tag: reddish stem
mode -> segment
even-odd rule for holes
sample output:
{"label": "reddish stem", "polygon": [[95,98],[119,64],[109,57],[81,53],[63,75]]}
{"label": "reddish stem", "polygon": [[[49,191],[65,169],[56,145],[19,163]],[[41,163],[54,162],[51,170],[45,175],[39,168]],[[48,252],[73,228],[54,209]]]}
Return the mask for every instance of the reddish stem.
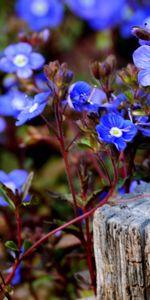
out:
{"label": "reddish stem", "polygon": [[18,244],[18,249],[20,252],[21,244],[22,246],[21,235],[21,220],[19,211],[19,207],[16,207],[15,215],[16,215],[17,230],[17,234]]}
{"label": "reddish stem", "polygon": [[77,213],[78,205],[77,207],[76,195],[73,184],[72,179],[72,177],[69,164],[68,157],[68,152],[65,148],[64,138],[62,126],[62,114],[60,113],[60,109],[58,104],[56,104],[55,107],[55,115],[57,126],[58,133],[58,137],[60,144],[62,154],[65,164],[66,170],[68,181],[70,188],[73,200],[74,206],[74,211],[76,216],[78,215]]}
{"label": "reddish stem", "polygon": [[31,246],[28,250],[24,253],[15,261],[12,271],[6,278],[5,282],[5,286],[9,284],[15,274],[15,272],[18,266],[21,262],[23,260],[34,252],[36,248],[40,246],[43,243],[50,237],[54,234],[61,230],[62,230],[65,228],[90,216],[95,212],[95,210],[105,204],[110,196],[112,195],[115,188],[115,181],[114,184],[106,196],[101,202],[97,204],[95,208],[93,208],[82,215],[75,218],[62,225],[55,229],[45,235]]}

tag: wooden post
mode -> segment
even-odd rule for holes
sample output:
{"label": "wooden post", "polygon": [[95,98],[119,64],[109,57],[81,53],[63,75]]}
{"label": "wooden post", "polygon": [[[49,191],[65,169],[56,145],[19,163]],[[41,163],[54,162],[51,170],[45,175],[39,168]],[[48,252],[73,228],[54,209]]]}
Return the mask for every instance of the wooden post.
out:
{"label": "wooden post", "polygon": [[118,204],[114,206],[109,205],[105,205],[95,212],[94,221],[94,246],[97,275],[97,300],[150,300],[150,185],[146,183],[144,191],[142,190],[140,194],[129,195],[122,198],[119,203],[123,200],[122,204]]}

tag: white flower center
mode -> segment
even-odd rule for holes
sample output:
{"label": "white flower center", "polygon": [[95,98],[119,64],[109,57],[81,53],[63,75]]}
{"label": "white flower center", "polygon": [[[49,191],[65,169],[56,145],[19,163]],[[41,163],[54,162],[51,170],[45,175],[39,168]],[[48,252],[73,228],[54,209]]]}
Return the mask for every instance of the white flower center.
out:
{"label": "white flower center", "polygon": [[121,129],[120,129],[116,127],[112,127],[110,131],[109,131],[111,135],[117,137],[121,137],[122,136],[122,132]]}
{"label": "white flower center", "polygon": [[13,62],[16,66],[20,67],[24,67],[27,63],[28,62],[28,58],[24,55],[23,54],[19,54],[17,55],[13,58]]}
{"label": "white flower center", "polygon": [[34,0],[31,4],[30,8],[32,13],[36,16],[38,17],[42,17],[46,15],[49,9],[50,5],[48,2],[49,1],[41,0]]}
{"label": "white flower center", "polygon": [[30,107],[29,112],[30,113],[34,112],[38,107],[38,105],[40,104],[36,103],[34,104]]}
{"label": "white flower center", "polygon": [[23,99],[22,99],[18,97],[14,97],[14,99],[12,101],[12,107],[15,109],[20,110],[24,107],[24,103]]}
{"label": "white flower center", "polygon": [[15,184],[12,182],[7,182],[5,183],[4,183],[6,187],[10,189],[14,192],[15,192],[16,188]]}
{"label": "white flower center", "polygon": [[95,0],[79,0],[80,4],[90,8],[91,7],[95,4]]}

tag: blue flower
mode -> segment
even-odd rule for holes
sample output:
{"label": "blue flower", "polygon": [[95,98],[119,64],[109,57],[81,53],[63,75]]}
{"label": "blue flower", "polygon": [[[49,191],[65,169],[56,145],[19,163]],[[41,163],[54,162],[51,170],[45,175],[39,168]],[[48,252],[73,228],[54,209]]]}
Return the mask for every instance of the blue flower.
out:
{"label": "blue flower", "polygon": [[40,54],[38,53],[32,52],[32,47],[30,44],[26,43],[17,43],[6,47],[3,53],[4,55],[0,60],[0,70],[7,73],[16,73],[18,77],[23,78],[25,79],[30,77],[31,76],[33,72],[32,70],[36,70],[42,67],[45,61],[44,57]]}
{"label": "blue flower", "polygon": [[134,63],[135,64],[137,68],[141,69],[138,74],[138,82],[143,86],[149,86],[150,84],[150,46],[146,45],[144,45],[138,48],[138,49],[134,51],[133,55],[133,59]]}
{"label": "blue flower", "polygon": [[23,124],[30,120],[39,115],[43,112],[48,101],[48,98],[50,94],[50,92],[46,92],[42,93],[35,95],[34,99],[30,99],[29,97],[26,107],[25,106],[17,116],[17,118],[16,125],[18,126]]}
{"label": "blue flower", "polygon": [[122,13],[125,2],[125,0],[112,0],[108,1],[102,0],[66,0],[66,2],[72,11],[77,15],[82,18],[86,20],[88,20],[90,26],[96,30],[110,28],[117,24],[119,24],[118,23],[122,17]]}
{"label": "blue flower", "polygon": [[4,132],[6,128],[6,120],[5,122],[4,118],[0,117],[0,133]]}
{"label": "blue flower", "polygon": [[5,94],[0,96],[0,115],[3,116],[11,116],[16,117],[22,109],[26,106],[27,102],[27,98],[26,94],[17,90],[10,90],[9,92]]}
{"label": "blue flower", "polygon": [[[0,170],[0,182],[2,183],[12,190],[14,194],[16,189],[20,190],[20,189],[25,182],[27,178],[28,174],[27,171],[23,170],[15,169],[17,170],[14,170],[8,174],[7,175],[4,171]],[[0,196],[0,205],[3,206],[8,206],[8,204],[4,199],[4,198]]]}
{"label": "blue flower", "polygon": [[23,19],[28,23],[32,30],[39,31],[44,28],[47,27],[54,27],[58,26],[61,22],[63,18],[63,6],[61,1],[59,0],[17,0],[16,5],[16,11],[17,15]]}
{"label": "blue flower", "polygon": [[98,134],[99,139],[107,143],[111,143],[115,145],[118,150],[121,151],[125,149],[126,145],[126,143],[132,141],[137,132],[137,128],[136,127],[130,120],[126,120],[121,117],[120,115],[114,113],[110,113],[105,115],[100,119],[100,124],[96,126],[96,130]]}
{"label": "blue flower", "polygon": [[70,107],[79,112],[83,111],[96,112],[97,112],[99,107],[102,105],[102,102],[105,98],[106,100],[106,94],[101,90],[97,88],[94,88],[86,82],[82,81],[78,81],[70,86],[68,98],[68,103]]}

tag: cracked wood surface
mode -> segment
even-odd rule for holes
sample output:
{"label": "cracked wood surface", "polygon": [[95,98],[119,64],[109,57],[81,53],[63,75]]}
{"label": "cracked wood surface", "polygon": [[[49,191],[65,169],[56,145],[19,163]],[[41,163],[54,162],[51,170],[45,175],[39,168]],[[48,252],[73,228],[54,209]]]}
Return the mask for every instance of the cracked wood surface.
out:
{"label": "cracked wood surface", "polygon": [[[123,197],[123,204],[118,204],[115,206],[105,205],[95,212],[94,221],[94,246],[97,274],[97,300],[150,300],[150,196],[148,196],[148,191],[150,194],[150,185],[147,184],[144,191],[142,191],[141,198],[137,197],[137,201],[130,201],[130,198],[136,197],[136,194]],[[125,203],[125,199],[128,199],[127,203]]]}

